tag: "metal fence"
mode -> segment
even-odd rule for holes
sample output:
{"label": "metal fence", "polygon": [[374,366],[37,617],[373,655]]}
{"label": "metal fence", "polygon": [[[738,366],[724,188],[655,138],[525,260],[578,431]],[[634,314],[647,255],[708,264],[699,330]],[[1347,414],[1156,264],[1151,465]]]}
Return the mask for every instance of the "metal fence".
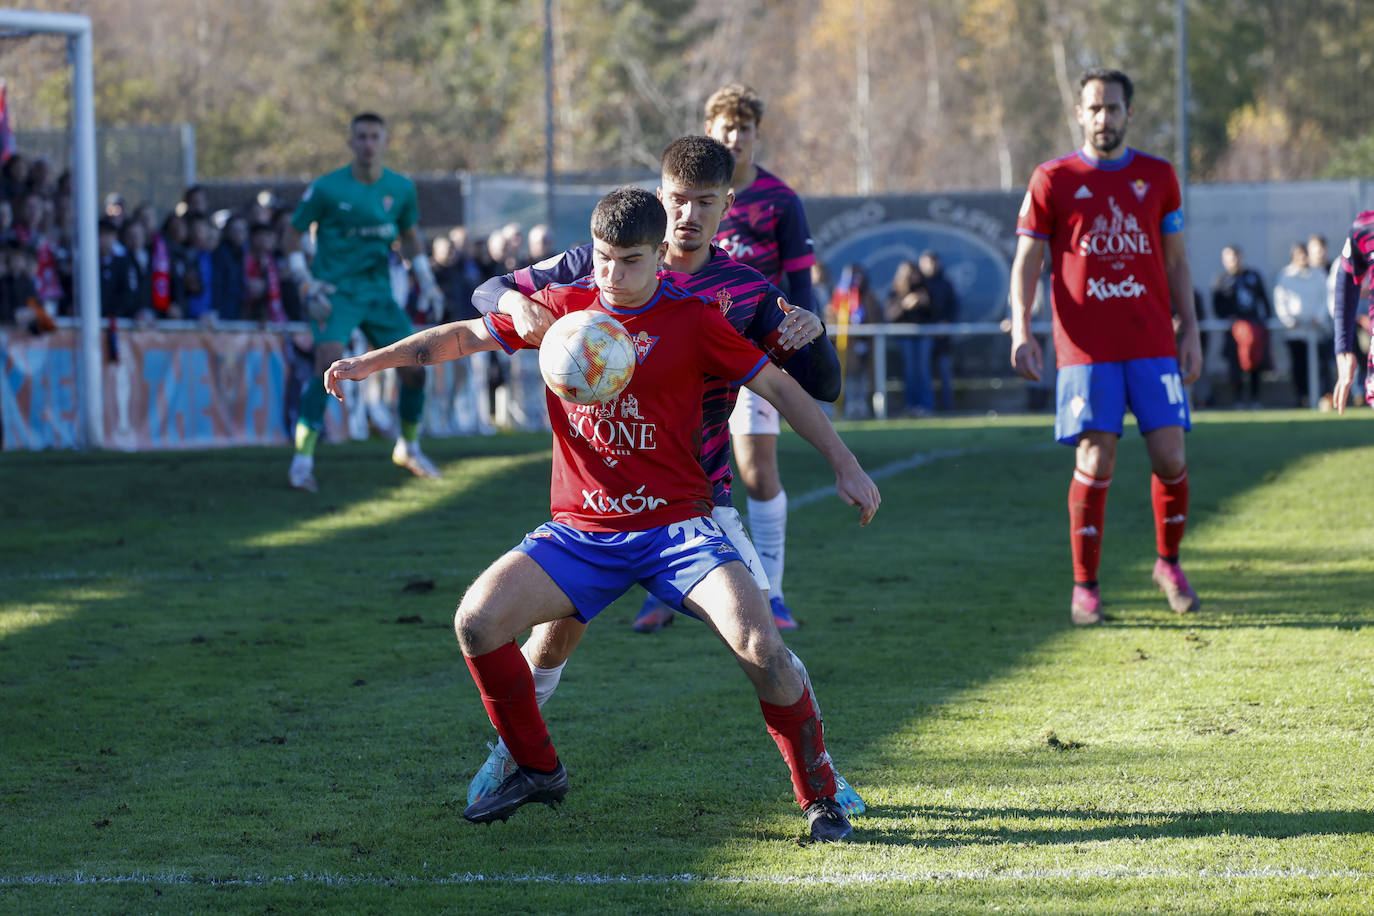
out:
{"label": "metal fence", "polygon": [[[132,206],[144,201],[153,203],[160,212],[164,212],[180,200],[184,189],[196,180],[195,128],[189,124],[107,127],[97,128],[95,137],[99,193],[118,193]],[[46,157],[60,173],[72,160],[72,136],[70,130],[16,130],[16,147],[26,155]]]}
{"label": "metal fence", "polygon": [[[876,419],[888,419],[888,340],[915,336],[946,336],[969,340],[1008,336],[1001,323],[988,322],[941,324],[868,324],[847,326],[842,332],[849,337],[872,338],[874,342],[873,376],[878,383],[872,386],[872,413]],[[1331,344],[1329,338],[1324,338],[1314,330],[1293,330],[1272,319],[1268,324],[1271,346],[1292,339],[1305,340],[1307,345],[1308,393],[1311,408],[1318,407],[1323,393],[1319,383],[1319,365],[1320,347]],[[1204,338],[1204,378],[1224,374],[1226,369],[1217,347],[1208,347]],[[1230,333],[1231,321],[1223,319],[1199,319],[1199,329],[1205,335]],[[1050,335],[1053,329],[1048,322],[1034,322],[1031,327],[1033,333],[1042,337]],[[1053,384],[1053,356],[1047,352],[1045,376],[1049,385]],[[832,340],[839,340],[842,330],[838,325],[830,324],[826,329]],[[1010,353],[1008,344],[1005,353],[1009,372]]]}

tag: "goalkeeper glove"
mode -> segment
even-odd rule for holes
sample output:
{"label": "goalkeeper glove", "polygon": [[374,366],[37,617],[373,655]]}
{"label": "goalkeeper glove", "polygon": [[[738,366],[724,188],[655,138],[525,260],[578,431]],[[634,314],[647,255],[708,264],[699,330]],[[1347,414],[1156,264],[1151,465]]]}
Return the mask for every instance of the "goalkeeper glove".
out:
{"label": "goalkeeper glove", "polygon": [[288,265],[289,271],[300,292],[301,300],[310,319],[322,323],[328,318],[332,311],[332,305],[328,296],[335,291],[334,285],[315,278],[309,272],[304,253],[297,251],[288,255]]}
{"label": "goalkeeper glove", "polygon": [[427,256],[420,254],[412,258],[410,262],[412,275],[420,288],[416,303],[416,311],[423,315],[432,315],[436,320],[442,316],[445,299],[443,291],[438,288],[435,277]]}

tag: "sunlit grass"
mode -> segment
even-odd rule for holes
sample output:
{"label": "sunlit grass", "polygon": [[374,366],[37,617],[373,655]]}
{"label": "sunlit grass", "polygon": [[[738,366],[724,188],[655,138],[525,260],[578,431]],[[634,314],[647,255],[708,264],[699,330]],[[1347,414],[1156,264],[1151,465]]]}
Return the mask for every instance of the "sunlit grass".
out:
{"label": "sunlit grass", "polygon": [[240,544],[244,548],[266,547],[309,546],[353,532],[377,528],[420,517],[444,503],[463,498],[464,494],[492,485],[516,468],[531,466],[546,467],[550,459],[549,453],[535,453],[517,458],[505,457],[467,460],[459,467],[450,468],[448,477],[438,481],[407,479],[388,491],[344,508],[345,518],[326,516],[309,519],[243,539]]}
{"label": "sunlit grass", "polygon": [[[828,747],[871,805],[850,845],[822,849],[798,842],[804,828],[744,677],[705,628],[685,619],[653,638],[628,632],[638,596],[627,596],[595,621],[545,714],[574,786],[561,809],[524,809],[507,824],[479,830],[461,820],[462,793],[492,734],[451,634],[451,609],[474,574],[547,516],[547,435],[433,443],[426,448],[449,472],[439,483],[398,476],[380,443],[327,448],[320,458],[322,492],[314,497],[284,491],[284,455],[250,450],[188,456],[6,456],[0,528],[0,566],[0,908],[18,912],[255,910],[755,913],[796,912],[1364,912],[1374,874],[1374,596],[1374,520],[1359,507],[1371,455],[1367,423],[1294,414],[1202,417],[1188,443],[1193,500],[1184,557],[1205,609],[1185,619],[1170,612],[1148,580],[1153,548],[1144,450],[1132,431],[1124,441],[1108,510],[1102,578],[1110,625],[1086,632],[1069,626],[1064,505],[1071,451],[1051,446],[1043,418],[851,425],[845,435],[868,468],[891,467],[878,520],[866,530],[832,494],[802,504],[789,521],[787,596],[804,624],[787,642],[806,660],[825,711]],[[785,436],[781,464],[790,494],[827,493],[834,479],[804,444]]]}
{"label": "sunlit grass", "polygon": [[65,600],[52,602],[39,602],[18,606],[0,599],[0,641],[33,628],[42,627],[68,620],[97,603],[124,599],[131,593],[131,588],[73,586],[62,589]]}

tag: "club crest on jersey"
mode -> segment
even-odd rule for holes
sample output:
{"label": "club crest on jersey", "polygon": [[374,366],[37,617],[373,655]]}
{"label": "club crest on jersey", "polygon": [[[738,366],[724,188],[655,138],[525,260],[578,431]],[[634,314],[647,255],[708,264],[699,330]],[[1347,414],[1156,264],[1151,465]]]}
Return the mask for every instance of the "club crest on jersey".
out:
{"label": "club crest on jersey", "polygon": [[652,336],[641,330],[637,333],[633,339],[637,363],[642,364],[649,353],[660,339],[658,336]]}
{"label": "club crest on jersey", "polygon": [[733,303],[733,299],[729,291],[725,289],[720,289],[716,294],[716,299],[719,309],[722,314],[727,314]]}
{"label": "club crest on jersey", "polygon": [[394,202],[394,197],[390,195],[386,195],[382,197],[382,203],[384,211],[389,212]]}
{"label": "club crest on jersey", "polygon": [[1138,201],[1142,203],[1149,190],[1149,183],[1141,179],[1137,179],[1132,182],[1130,186]]}

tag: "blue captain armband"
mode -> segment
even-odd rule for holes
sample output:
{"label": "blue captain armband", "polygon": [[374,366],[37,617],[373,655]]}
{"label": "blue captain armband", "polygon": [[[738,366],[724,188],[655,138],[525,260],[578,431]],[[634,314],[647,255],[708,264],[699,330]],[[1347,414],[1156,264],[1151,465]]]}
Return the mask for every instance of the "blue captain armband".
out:
{"label": "blue captain armband", "polygon": [[1166,215],[1161,222],[1161,231],[1165,234],[1169,234],[1176,233],[1182,230],[1184,226],[1184,218],[1182,210],[1178,209]]}

